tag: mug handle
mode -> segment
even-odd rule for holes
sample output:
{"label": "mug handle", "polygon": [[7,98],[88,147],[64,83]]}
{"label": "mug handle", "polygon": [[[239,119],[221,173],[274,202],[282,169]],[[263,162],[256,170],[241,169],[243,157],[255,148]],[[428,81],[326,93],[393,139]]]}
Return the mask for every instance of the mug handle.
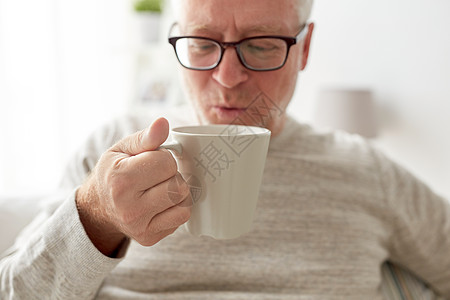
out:
{"label": "mug handle", "polygon": [[183,151],[182,152],[182,148],[181,144],[175,141],[169,141],[171,142],[167,142],[159,146],[158,149],[164,148],[165,149],[172,150],[176,152],[181,155]]}

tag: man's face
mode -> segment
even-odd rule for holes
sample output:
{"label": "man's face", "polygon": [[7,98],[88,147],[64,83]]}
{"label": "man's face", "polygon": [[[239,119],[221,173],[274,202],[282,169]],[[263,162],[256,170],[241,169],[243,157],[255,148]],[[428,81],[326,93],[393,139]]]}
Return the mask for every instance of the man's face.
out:
{"label": "man's face", "polygon": [[[285,111],[294,91],[298,73],[304,66],[307,60],[302,61],[305,43],[302,42],[291,47],[286,63],[281,69],[273,71],[252,71],[245,68],[240,62],[234,48],[227,48],[219,65],[214,70],[202,71],[183,69],[184,86],[187,94],[193,105],[201,124],[240,124],[266,127],[272,131],[272,135],[276,135],[282,130],[286,116]],[[201,36],[211,38],[223,42],[234,42],[251,36],[274,35],[280,35],[294,37],[304,24],[299,24],[297,0],[260,0],[256,1],[234,0],[181,0],[182,5],[179,26],[181,35]]]}

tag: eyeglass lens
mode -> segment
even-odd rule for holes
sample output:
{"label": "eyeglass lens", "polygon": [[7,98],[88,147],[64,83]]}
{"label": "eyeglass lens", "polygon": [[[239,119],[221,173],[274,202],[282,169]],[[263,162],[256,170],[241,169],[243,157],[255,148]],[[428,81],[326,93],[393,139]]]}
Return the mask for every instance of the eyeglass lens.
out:
{"label": "eyeglass lens", "polygon": [[[284,40],[276,38],[252,38],[244,41],[236,46],[242,62],[248,67],[259,70],[270,69],[279,67],[283,64],[287,54],[287,50],[288,46]],[[220,45],[216,42],[208,39],[194,38],[182,38],[177,40],[176,47],[177,56],[180,61],[185,67],[199,69],[209,69],[215,67],[220,60],[222,55]]]}

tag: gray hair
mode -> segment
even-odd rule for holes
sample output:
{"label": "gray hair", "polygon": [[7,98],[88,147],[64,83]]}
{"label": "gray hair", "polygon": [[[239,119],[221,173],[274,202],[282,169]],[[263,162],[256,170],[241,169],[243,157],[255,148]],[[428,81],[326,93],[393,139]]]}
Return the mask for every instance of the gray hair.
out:
{"label": "gray hair", "polygon": [[313,0],[298,0],[299,4],[298,3],[299,15],[300,24],[303,24],[307,22],[310,17],[312,9],[313,4]]}
{"label": "gray hair", "polygon": [[[313,4],[313,0],[296,0],[298,1],[298,5],[299,15],[300,24],[305,24],[308,20],[310,17],[312,9]],[[177,21],[179,18],[180,11],[179,9],[180,5],[179,4],[180,0],[171,0],[171,8],[173,15],[173,16]]]}

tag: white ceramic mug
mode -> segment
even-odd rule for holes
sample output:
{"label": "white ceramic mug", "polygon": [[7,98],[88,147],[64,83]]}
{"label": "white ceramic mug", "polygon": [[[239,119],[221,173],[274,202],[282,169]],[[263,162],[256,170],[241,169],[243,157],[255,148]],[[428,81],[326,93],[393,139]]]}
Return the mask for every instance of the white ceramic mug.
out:
{"label": "white ceramic mug", "polygon": [[[238,125],[204,125],[198,126],[177,127],[171,130],[171,142],[163,144],[161,147],[174,150],[174,156],[177,161],[179,171],[190,186],[193,201],[193,205],[190,219],[186,224],[188,231],[197,236],[205,235],[220,239],[229,239],[238,237],[250,231],[252,226],[271,133],[268,129],[257,127]],[[169,196],[172,191],[169,186]]]}

